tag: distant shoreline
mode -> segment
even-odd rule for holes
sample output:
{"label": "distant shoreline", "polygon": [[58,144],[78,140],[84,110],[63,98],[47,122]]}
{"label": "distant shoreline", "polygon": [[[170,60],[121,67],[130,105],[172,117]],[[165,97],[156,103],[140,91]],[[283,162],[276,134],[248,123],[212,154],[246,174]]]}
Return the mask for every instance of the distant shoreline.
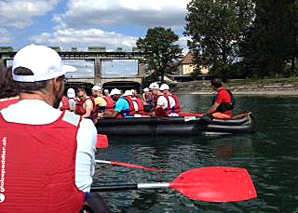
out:
{"label": "distant shoreline", "polygon": [[[290,79],[278,79],[256,80],[235,80],[228,83],[224,84],[224,87],[231,90],[235,95],[252,96],[293,96],[298,97],[298,78],[292,78]],[[211,89],[209,81],[193,81],[191,82],[184,82],[173,84],[173,92],[176,94],[182,94],[211,95],[215,93]]]}
{"label": "distant shoreline", "polygon": [[[239,92],[235,91],[232,90],[233,94],[243,96],[277,96],[298,97],[298,91],[243,91]],[[182,93],[182,91],[180,92],[175,92],[175,94],[180,95],[211,95],[215,94],[213,92],[203,91],[188,92],[184,91]]]}

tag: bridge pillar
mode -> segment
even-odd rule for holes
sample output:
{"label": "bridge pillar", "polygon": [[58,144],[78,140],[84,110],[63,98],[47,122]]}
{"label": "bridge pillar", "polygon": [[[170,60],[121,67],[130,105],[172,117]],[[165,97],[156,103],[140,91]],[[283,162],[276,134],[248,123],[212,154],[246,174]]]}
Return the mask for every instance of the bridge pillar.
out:
{"label": "bridge pillar", "polygon": [[102,60],[100,58],[96,57],[95,60],[94,73],[95,71],[94,76],[94,85],[101,85],[102,81]]}

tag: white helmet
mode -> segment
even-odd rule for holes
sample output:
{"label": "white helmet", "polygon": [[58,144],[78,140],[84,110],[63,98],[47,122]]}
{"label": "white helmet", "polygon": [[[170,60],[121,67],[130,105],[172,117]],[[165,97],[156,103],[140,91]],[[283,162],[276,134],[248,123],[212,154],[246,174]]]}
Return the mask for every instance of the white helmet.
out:
{"label": "white helmet", "polygon": [[110,94],[110,96],[117,95],[121,95],[121,91],[119,89],[116,88],[112,89],[112,90]]}
{"label": "white helmet", "polygon": [[169,90],[170,89],[168,85],[166,84],[162,84],[160,88],[161,91],[165,90]]}
{"label": "white helmet", "polygon": [[92,87],[92,90],[95,91],[101,91],[101,87],[96,85]]}
{"label": "white helmet", "polygon": [[149,85],[149,89],[153,90],[154,89],[159,89],[159,85],[156,83],[152,83]]}
{"label": "white helmet", "polygon": [[75,96],[75,90],[73,88],[69,88],[67,91],[67,97],[70,98],[74,98]]}
{"label": "white helmet", "polygon": [[126,90],[124,94],[122,95],[125,96],[133,96],[133,94],[132,90]]}

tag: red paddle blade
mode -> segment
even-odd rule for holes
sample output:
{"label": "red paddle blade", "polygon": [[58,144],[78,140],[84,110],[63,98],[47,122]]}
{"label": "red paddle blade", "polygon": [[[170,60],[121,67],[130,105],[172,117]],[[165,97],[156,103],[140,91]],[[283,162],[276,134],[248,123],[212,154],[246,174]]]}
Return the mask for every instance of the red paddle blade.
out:
{"label": "red paddle blade", "polygon": [[184,195],[191,199],[209,202],[233,202],[247,200],[252,199],[257,197],[256,191],[254,185],[250,176],[247,170],[242,168],[222,167],[210,167],[208,168],[203,168],[190,170],[181,174],[181,175],[170,184],[170,188],[175,189]]}
{"label": "red paddle blade", "polygon": [[97,137],[97,143],[96,147],[97,149],[102,148],[108,148],[109,144],[108,140],[107,135],[98,134]]}
{"label": "red paddle blade", "polygon": [[129,168],[133,168],[146,170],[158,172],[164,173],[167,171],[158,169],[143,166],[127,163],[116,162],[112,161],[111,163],[112,166],[120,166]]}

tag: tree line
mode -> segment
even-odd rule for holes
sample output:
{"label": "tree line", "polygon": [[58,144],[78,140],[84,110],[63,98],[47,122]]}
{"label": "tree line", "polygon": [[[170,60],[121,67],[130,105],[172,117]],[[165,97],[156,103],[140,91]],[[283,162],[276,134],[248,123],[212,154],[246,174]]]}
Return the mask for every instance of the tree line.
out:
{"label": "tree line", "polygon": [[[198,0],[191,0],[187,6],[186,24],[184,34],[189,38],[188,42],[188,46],[194,57],[195,71],[194,75],[200,75],[201,66],[209,67],[210,75],[220,77],[225,80],[229,78],[252,78],[283,77],[298,76],[298,70],[297,66],[298,58],[298,0]],[[147,54],[144,61],[152,71],[153,77],[163,76],[175,69],[174,63],[182,57],[182,50],[177,43],[179,37],[169,28],[158,27],[149,29],[145,38],[139,38],[136,46]]]}

